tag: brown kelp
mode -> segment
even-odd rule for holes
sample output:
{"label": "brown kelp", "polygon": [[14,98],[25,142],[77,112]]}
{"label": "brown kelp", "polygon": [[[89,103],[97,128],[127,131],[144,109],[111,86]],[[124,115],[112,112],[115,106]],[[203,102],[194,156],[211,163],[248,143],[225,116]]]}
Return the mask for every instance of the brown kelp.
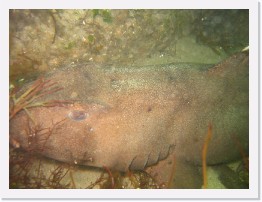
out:
{"label": "brown kelp", "polygon": [[212,126],[210,123],[208,127],[208,132],[205,139],[203,146],[202,153],[202,169],[203,179],[203,183],[202,188],[207,188],[207,165],[206,160],[208,145],[212,136]]}

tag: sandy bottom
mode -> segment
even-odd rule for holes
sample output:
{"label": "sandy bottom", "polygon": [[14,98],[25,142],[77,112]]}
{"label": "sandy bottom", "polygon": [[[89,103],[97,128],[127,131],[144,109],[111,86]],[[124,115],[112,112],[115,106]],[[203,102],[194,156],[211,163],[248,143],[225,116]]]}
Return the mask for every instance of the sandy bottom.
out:
{"label": "sandy bottom", "polygon": [[[201,188],[201,183],[202,179],[201,172],[202,167],[198,167],[193,172],[191,167],[183,168],[183,172],[178,171],[179,177],[176,185],[174,182],[169,185],[165,183],[157,182],[154,176],[152,176],[144,171],[139,171],[123,173],[112,171],[106,168],[102,168],[102,169],[76,165],[71,165],[39,156],[33,156],[22,151],[16,151],[12,150],[10,153],[10,183],[9,185],[11,189],[23,188],[34,189],[34,188],[43,189],[47,188],[50,189],[102,189],[140,189],[173,188]],[[243,172],[239,171],[241,163],[242,162],[238,161],[227,165],[219,166],[209,166],[207,170],[208,182],[208,189],[244,188],[248,188],[248,179],[243,179]],[[197,178],[200,183],[195,183]],[[242,173],[241,176],[235,173]],[[174,176],[171,172],[169,176]]]}

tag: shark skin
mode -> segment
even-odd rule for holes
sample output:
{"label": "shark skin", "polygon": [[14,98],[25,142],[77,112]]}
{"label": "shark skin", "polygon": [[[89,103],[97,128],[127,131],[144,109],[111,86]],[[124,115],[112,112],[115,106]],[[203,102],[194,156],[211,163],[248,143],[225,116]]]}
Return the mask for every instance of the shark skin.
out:
{"label": "shark skin", "polygon": [[247,153],[249,148],[249,93],[248,89],[249,75],[249,61],[248,52],[242,52],[234,55],[218,64],[208,68],[204,65],[184,64],[174,64],[137,67],[104,67],[92,64],[80,64],[56,70],[45,77],[51,80],[64,89],[55,93],[41,97],[39,101],[58,100],[73,100],[73,103],[61,106],[28,108],[27,113],[23,110],[16,114],[10,121],[10,143],[15,142],[17,147],[36,152],[50,158],[69,163],[98,167],[106,167],[117,171],[142,170],[159,162],[174,154],[177,158],[194,165],[201,165],[201,156],[202,148],[207,132],[208,125],[211,124],[213,129],[213,135],[208,147],[207,162],[210,165],[229,162],[236,159],[241,158],[240,153],[232,136],[234,135]]}

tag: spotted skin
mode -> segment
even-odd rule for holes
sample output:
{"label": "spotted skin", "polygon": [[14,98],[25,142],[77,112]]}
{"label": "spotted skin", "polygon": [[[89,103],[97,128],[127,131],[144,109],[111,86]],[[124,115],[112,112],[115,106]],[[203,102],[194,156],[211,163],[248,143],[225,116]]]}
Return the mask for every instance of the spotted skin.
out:
{"label": "spotted skin", "polygon": [[[10,122],[10,139],[26,149],[30,149],[28,138],[33,131],[39,141],[34,141],[35,147],[41,147],[41,139],[45,139],[44,148],[36,151],[48,157],[65,162],[100,167],[105,166],[109,168],[121,171],[134,170],[142,170],[147,167],[155,164],[173,154],[187,162],[194,164],[201,164],[201,153],[202,147],[209,122],[213,127],[213,135],[209,145],[207,160],[208,164],[224,163],[239,158],[239,152],[230,136],[235,135],[245,150],[248,151],[248,53],[238,53],[219,64],[209,68],[191,68],[195,65],[183,64],[175,64],[125,68],[103,67],[90,64],[84,64],[73,67],[68,67],[57,70],[46,76],[64,89],[42,98],[42,101],[53,100],[67,100],[74,96],[75,103],[57,107],[37,107],[28,110],[36,123],[32,123],[24,111],[17,114]],[[50,129],[48,138],[40,138],[44,135],[36,130],[37,126]],[[27,130],[29,125],[32,130]]]}

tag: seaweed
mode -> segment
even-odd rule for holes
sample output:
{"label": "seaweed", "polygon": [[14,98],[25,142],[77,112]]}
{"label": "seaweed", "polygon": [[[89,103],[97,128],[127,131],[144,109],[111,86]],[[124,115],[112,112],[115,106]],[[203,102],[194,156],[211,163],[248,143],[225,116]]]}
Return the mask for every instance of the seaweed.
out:
{"label": "seaweed", "polygon": [[104,166],[104,172],[101,172],[101,174],[99,178],[93,183],[92,183],[88,186],[85,188],[91,189],[95,188],[106,189],[125,189],[129,188],[136,189],[156,189],[163,188],[162,185],[158,185],[155,181],[155,180],[151,175],[144,171],[135,171],[133,172],[129,171],[125,173],[117,171],[112,171],[108,168]]}
{"label": "seaweed", "polygon": [[97,17],[96,16],[100,15],[103,19],[103,21],[107,23],[111,23],[112,21],[112,15],[110,10],[106,9],[99,10],[97,9],[93,9],[92,11],[93,15],[93,19]]}
{"label": "seaweed", "polygon": [[26,88],[24,92],[19,95],[16,88],[11,89],[9,96],[10,105],[9,112],[9,120],[11,120],[16,114],[22,110],[24,110],[28,115],[31,119],[33,121],[34,121],[30,115],[27,109],[35,107],[48,107],[59,106],[63,106],[63,104],[67,104],[72,103],[72,101],[68,101],[64,100],[64,101],[59,100],[39,101],[39,98],[54,93],[63,89],[63,88],[56,86],[56,82],[53,82],[50,80],[45,79],[40,77],[39,79],[38,79],[32,84],[27,88]]}
{"label": "seaweed", "polygon": [[70,183],[63,182],[63,180],[70,170],[69,165],[65,164],[61,164],[55,165],[55,167],[51,170],[49,175],[44,171],[45,167],[43,165],[43,160],[47,160],[46,159],[30,152],[19,151],[17,150],[13,150],[10,152],[9,183],[9,188],[12,189],[63,189],[70,188]]}
{"label": "seaweed", "polygon": [[14,88],[11,89],[9,97],[10,106],[9,111],[9,122],[21,111],[24,110],[27,114],[27,124],[25,125],[25,129],[28,139],[28,147],[26,151],[20,148],[20,143],[11,137],[10,138],[10,143],[11,145],[9,153],[9,188],[16,188],[65,188],[69,186],[60,182],[62,180],[68,171],[68,170],[64,165],[56,168],[52,172],[48,178],[43,172],[42,165],[42,158],[37,154],[45,149],[46,149],[46,144],[49,138],[58,130],[65,119],[52,124],[50,128],[43,128],[40,124],[36,124],[34,120],[27,109],[34,107],[43,107],[64,106],[64,104],[73,103],[70,101],[50,100],[46,101],[40,101],[39,98],[56,92],[63,89],[55,85],[56,83],[43,78],[40,78],[30,85],[21,90]]}
{"label": "seaweed", "polygon": [[208,130],[203,146],[202,151],[202,169],[203,179],[203,183],[202,188],[206,189],[207,187],[207,165],[206,160],[208,145],[212,136],[212,125],[210,124],[209,123]]}

